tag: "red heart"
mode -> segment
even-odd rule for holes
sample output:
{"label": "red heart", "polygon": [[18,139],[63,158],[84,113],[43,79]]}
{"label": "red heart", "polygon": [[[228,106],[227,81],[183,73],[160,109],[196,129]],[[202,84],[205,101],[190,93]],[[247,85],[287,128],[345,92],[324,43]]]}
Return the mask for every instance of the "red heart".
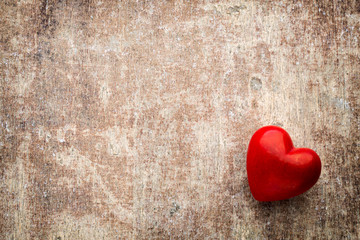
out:
{"label": "red heart", "polygon": [[288,199],[303,193],[311,188],[317,181],[320,175],[321,169],[321,162],[319,157],[313,150],[306,148],[294,148],[292,141],[288,133],[282,128],[274,126],[267,126],[257,130],[250,140],[247,156],[247,172],[250,189],[254,198],[259,201],[274,201]]}

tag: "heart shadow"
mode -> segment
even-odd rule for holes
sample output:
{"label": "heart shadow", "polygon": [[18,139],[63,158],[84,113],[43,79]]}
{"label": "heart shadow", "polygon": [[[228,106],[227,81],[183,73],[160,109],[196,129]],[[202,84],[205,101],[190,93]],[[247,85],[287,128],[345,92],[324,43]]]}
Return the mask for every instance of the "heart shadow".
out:
{"label": "heart shadow", "polygon": [[251,193],[247,177],[242,179],[243,193],[249,193],[245,195],[249,202],[250,211],[254,213],[257,219],[261,222],[267,223],[271,220],[278,220],[286,222],[291,222],[292,216],[300,215],[305,212],[308,207],[310,203],[306,193],[297,196],[290,199],[277,201],[267,202],[261,202],[254,199]]}

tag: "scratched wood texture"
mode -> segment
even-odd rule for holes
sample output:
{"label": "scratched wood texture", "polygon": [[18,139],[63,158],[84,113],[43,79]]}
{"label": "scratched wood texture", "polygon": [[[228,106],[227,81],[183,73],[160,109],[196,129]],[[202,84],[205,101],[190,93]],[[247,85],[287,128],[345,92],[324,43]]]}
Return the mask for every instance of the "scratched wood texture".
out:
{"label": "scratched wood texture", "polygon": [[[1,88],[0,239],[219,239],[360,239],[360,143],[359,122],[360,104],[360,2],[354,1],[158,1],[2,0],[1,5]],[[269,124],[281,126],[292,136],[295,146],[312,148],[320,155],[323,165],[320,180],[309,192],[290,200],[270,203],[258,203],[250,195],[246,173],[246,154],[248,142],[256,129]]]}

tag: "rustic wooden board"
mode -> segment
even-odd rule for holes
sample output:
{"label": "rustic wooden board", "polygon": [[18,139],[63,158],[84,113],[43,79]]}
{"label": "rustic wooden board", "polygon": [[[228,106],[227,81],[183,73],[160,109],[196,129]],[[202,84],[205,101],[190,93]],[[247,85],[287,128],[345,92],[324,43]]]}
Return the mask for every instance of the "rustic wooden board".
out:
{"label": "rustic wooden board", "polygon": [[[360,5],[358,1],[173,1],[23,0],[1,0],[1,126],[0,239],[305,239],[360,239],[360,168],[359,159],[360,67]],[[309,192],[290,200],[271,203],[258,203],[250,195],[246,173],[246,154],[248,141],[257,128],[272,124],[282,126],[292,136],[295,146],[313,148],[321,157],[323,165],[320,181]]]}

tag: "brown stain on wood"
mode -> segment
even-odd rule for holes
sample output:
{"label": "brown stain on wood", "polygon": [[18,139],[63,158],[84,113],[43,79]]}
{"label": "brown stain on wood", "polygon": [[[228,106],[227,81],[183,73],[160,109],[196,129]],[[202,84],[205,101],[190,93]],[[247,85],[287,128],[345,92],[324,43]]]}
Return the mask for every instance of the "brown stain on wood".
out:
{"label": "brown stain on wood", "polygon": [[[1,2],[1,84],[0,239],[7,239],[243,239],[356,239],[360,237],[359,168],[359,50],[359,3],[355,1],[279,1],[215,1],[211,2],[147,1],[5,1]],[[290,200],[271,203],[258,203],[251,197],[246,176],[246,153],[249,140],[256,129],[269,124],[279,125],[289,131],[296,146],[311,147],[318,152],[323,162],[322,174],[318,183],[308,192]]]}

